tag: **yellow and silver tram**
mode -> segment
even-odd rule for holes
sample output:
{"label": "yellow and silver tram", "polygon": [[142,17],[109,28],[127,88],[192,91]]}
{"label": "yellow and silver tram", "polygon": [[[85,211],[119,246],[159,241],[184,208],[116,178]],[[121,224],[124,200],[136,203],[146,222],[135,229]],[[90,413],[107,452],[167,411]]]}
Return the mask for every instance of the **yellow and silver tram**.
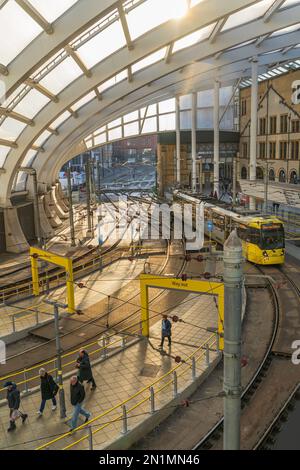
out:
{"label": "yellow and silver tram", "polygon": [[[243,254],[246,259],[251,262],[260,265],[268,265],[283,264],[285,259],[285,242],[284,225],[282,221],[275,216],[261,215],[241,215],[237,213],[210,203],[204,202],[205,229],[205,234],[210,236],[213,241],[223,244],[232,230],[236,228],[243,245]],[[194,204],[200,204],[200,200],[181,192],[177,191],[173,193],[176,200],[177,199]],[[208,233],[207,221],[211,221],[212,230]]]}

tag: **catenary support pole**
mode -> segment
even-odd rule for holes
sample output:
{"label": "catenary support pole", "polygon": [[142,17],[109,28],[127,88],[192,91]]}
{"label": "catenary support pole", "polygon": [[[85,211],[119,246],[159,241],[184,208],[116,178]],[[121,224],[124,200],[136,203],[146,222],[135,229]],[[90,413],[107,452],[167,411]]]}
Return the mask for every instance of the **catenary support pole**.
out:
{"label": "catenary support pole", "polygon": [[71,168],[69,167],[67,171],[67,183],[68,189],[69,209],[69,219],[70,227],[71,245],[72,247],[76,246],[75,237],[74,217],[73,212],[73,205],[72,192],[71,173]]}
{"label": "catenary support pole", "polygon": [[181,145],[180,124],[180,97],[178,96],[177,95],[175,100],[176,106],[176,181],[180,186],[181,178]]}
{"label": "catenary support pole", "polygon": [[39,209],[38,189],[37,174],[35,170],[30,174],[32,174],[33,182],[34,203],[35,223],[35,230],[38,243],[38,247],[42,247],[41,226],[40,214]]}
{"label": "catenary support pole", "polygon": [[239,450],[240,446],[240,425],[241,403],[241,324],[242,302],[242,284],[243,280],[242,261],[242,245],[235,229],[229,236],[224,245],[224,282],[225,292],[224,331],[224,380],[223,384],[224,396],[224,450]]}
{"label": "catenary support pole", "polygon": [[235,157],[233,157],[233,162],[232,185],[232,205],[235,206],[236,204],[236,197],[237,179],[237,156]]}
{"label": "catenary support pole", "polygon": [[46,303],[53,306],[54,310],[54,316],[55,338],[56,342],[57,368],[59,391],[60,418],[65,419],[66,415],[65,394],[63,385],[62,366],[62,359],[61,354],[62,352],[60,340],[59,321],[59,308],[63,308],[63,309],[67,308],[67,305],[61,304],[57,302],[49,300],[45,300],[45,304]]}
{"label": "catenary support pole", "polygon": [[[257,118],[258,96],[258,62],[257,58],[253,58],[252,63],[252,75],[251,98],[251,116],[250,139],[250,167],[249,171],[250,181],[256,181],[256,174],[257,152]],[[256,207],[256,202],[254,197],[250,197],[250,209],[255,211]]]}
{"label": "catenary support pole", "polygon": [[268,162],[265,163],[264,172],[264,209],[263,207],[264,214],[267,214],[268,208]]}
{"label": "catenary support pole", "polygon": [[197,149],[197,93],[193,91],[192,96],[192,120],[191,139],[191,143],[192,165],[192,191],[196,193],[197,187],[196,163]]}
{"label": "catenary support pole", "polygon": [[219,144],[220,138],[220,133],[219,129],[220,123],[220,82],[217,80],[215,80],[214,87],[214,192],[219,198],[219,183],[220,161],[220,142]]}
{"label": "catenary support pole", "polygon": [[87,161],[85,165],[86,177],[86,185],[87,213],[87,221],[88,225],[87,236],[90,237],[92,236],[92,232],[91,213],[91,197],[90,178],[90,168],[89,159],[87,159]]}

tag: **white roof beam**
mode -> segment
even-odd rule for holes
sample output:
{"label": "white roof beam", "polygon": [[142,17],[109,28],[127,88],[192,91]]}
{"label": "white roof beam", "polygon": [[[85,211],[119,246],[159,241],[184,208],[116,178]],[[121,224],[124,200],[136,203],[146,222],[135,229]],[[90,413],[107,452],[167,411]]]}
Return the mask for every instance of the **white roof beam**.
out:
{"label": "white roof beam", "polygon": [[18,147],[18,144],[15,142],[4,139],[0,139],[0,145],[15,149],[19,148]]}
{"label": "white roof beam", "polygon": [[39,24],[44,31],[48,34],[52,34],[54,31],[52,25],[46,21],[46,20],[33,6],[28,0],[15,0],[18,5],[38,24]]}
{"label": "white roof beam", "polygon": [[133,80],[133,77],[132,68],[130,65],[127,70],[128,72],[128,81],[130,84]]}
{"label": "white roof beam", "polygon": [[[10,68],[15,71],[5,79],[6,95],[9,96],[17,87],[24,80],[38,67],[48,60],[58,51],[77,37],[80,33],[116,7],[116,0],[88,0],[88,9],[85,1],[80,1],[74,4],[74,6],[63,15],[55,21],[55,34],[51,36],[51,42],[46,34],[41,34],[12,61]],[[252,0],[234,0],[220,3],[220,0],[209,0],[193,7],[193,15],[189,15],[181,20],[180,25],[182,28],[185,22],[195,16],[198,21],[198,25],[191,28],[190,31],[200,28],[216,20],[216,11],[222,17],[249,5],[256,3]]]}
{"label": "white roof beam", "polygon": [[282,49],[282,54],[284,55],[291,50],[294,49],[295,45],[290,45],[292,46],[288,46]]}
{"label": "white roof beam", "polygon": [[271,20],[272,16],[278,11],[280,7],[284,4],[285,0],[275,0],[275,1],[269,9],[265,14],[263,19],[265,23],[266,23]]}
{"label": "white roof beam", "polygon": [[35,125],[34,121],[16,112],[0,107],[0,116],[2,115],[6,116],[30,126],[34,126]]}
{"label": "white roof beam", "polygon": [[34,150],[41,153],[45,153],[45,149],[44,148],[40,146],[33,145],[31,146],[32,150]]}
{"label": "white roof beam", "polygon": [[134,48],[130,33],[124,10],[121,2],[118,5],[118,11],[120,19],[125,37],[128,49],[131,50]]}
{"label": "white roof beam", "polygon": [[71,107],[69,107],[65,109],[76,119],[77,117],[78,119],[78,112],[73,110]]}
{"label": "white roof beam", "polygon": [[72,58],[82,71],[88,79],[89,78],[92,76],[92,73],[86,66],[78,55],[76,51],[69,45],[65,45],[65,50],[70,57]]}
{"label": "white roof beam", "polygon": [[258,38],[257,39],[255,42],[255,46],[258,47],[271,35],[269,34],[265,34],[267,35],[263,35]]}
{"label": "white roof beam", "polygon": [[8,76],[9,72],[8,68],[2,64],[0,64],[0,74],[6,76]]}
{"label": "white roof beam", "polygon": [[30,87],[35,89],[47,97],[52,101],[57,104],[59,100],[57,96],[53,94],[41,84],[34,80],[29,78],[25,82],[25,84],[29,85]]}
{"label": "white roof beam", "polygon": [[167,46],[167,48],[165,58],[165,62],[166,64],[170,63],[173,51],[174,46],[174,42],[173,42]]}
{"label": "white roof beam", "polygon": [[221,31],[225,24],[228,18],[227,16],[218,21],[213,30],[209,38],[209,42],[212,43],[214,43],[216,40],[218,35]]}
{"label": "white roof beam", "polygon": [[102,101],[103,98],[101,93],[99,92],[98,87],[95,87],[94,90],[96,94],[98,100],[101,101]]}

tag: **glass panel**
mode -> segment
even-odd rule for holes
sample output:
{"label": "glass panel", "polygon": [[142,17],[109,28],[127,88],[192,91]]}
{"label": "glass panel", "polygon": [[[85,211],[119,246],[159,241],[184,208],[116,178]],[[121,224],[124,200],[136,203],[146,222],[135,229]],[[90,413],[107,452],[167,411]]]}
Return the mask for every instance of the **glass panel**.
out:
{"label": "glass panel", "polygon": [[130,122],[138,119],[139,115],[138,111],[134,111],[134,112],[128,114],[123,117],[124,122],[127,123],[125,122]]}
{"label": "glass panel", "polygon": [[197,111],[197,129],[212,129],[213,127],[213,110],[212,108],[208,108],[206,109],[202,109],[201,111]]}
{"label": "glass panel", "polygon": [[22,165],[23,166],[31,166],[32,162],[33,163],[35,156],[36,158],[37,153],[38,152],[34,150],[30,150],[26,155],[23,160]]}
{"label": "glass panel", "polygon": [[300,1],[298,0],[286,0],[282,6],[281,5],[281,9],[292,6],[298,4],[300,4]]}
{"label": "glass panel", "polygon": [[52,134],[47,130],[43,132],[34,143],[34,145],[38,147],[42,146],[49,137]]}
{"label": "glass panel", "polygon": [[4,165],[6,158],[6,157],[8,154],[10,150],[10,148],[2,146],[0,146],[0,167],[2,168]]}
{"label": "glass panel", "polygon": [[139,126],[138,122],[132,122],[134,123],[126,124],[124,127],[124,136],[127,137],[132,135],[136,135],[139,134]]}
{"label": "glass panel", "polygon": [[159,117],[159,130],[161,131],[174,130],[176,125],[175,122],[175,113],[173,113],[171,114],[163,115]]}
{"label": "glass panel", "polygon": [[147,113],[147,117],[153,116],[157,114],[157,108],[156,104],[152,104],[154,105],[149,105],[148,108]]}
{"label": "glass panel", "polygon": [[145,58],[132,65],[132,72],[134,73],[161,60],[165,57],[167,47],[165,47],[156,52],[151,54]]}
{"label": "glass panel", "polygon": [[142,131],[143,135],[145,133],[147,133],[157,132],[157,118],[155,117],[151,118],[149,118],[145,119],[144,125]]}
{"label": "glass panel", "polygon": [[159,103],[159,113],[165,113],[175,111],[175,98],[171,98],[173,99],[166,100]]}
{"label": "glass panel", "polygon": [[32,89],[14,109],[14,111],[25,116],[29,118],[34,118],[43,107],[50,101],[47,97],[36,90]]}
{"label": "glass panel", "polygon": [[93,91],[91,92],[82,98],[74,104],[72,105],[72,109],[76,111],[86,104],[92,100],[96,97],[96,93]]}
{"label": "glass panel", "polygon": [[244,24],[263,16],[270,7],[274,2],[274,0],[262,0],[255,4],[241,10],[233,14],[229,17],[222,30],[223,31],[227,30],[234,27]]}
{"label": "glass panel", "polygon": [[115,120],[109,123],[108,122],[107,128],[110,129],[117,126],[120,126],[122,121],[121,122],[121,118],[119,118]]}
{"label": "glass panel", "polygon": [[5,65],[7,65],[36,37],[42,32],[42,28],[21,8],[13,1],[8,1],[0,10],[0,22],[1,26],[0,31],[0,62]]}
{"label": "glass panel", "polygon": [[56,129],[71,116],[71,113],[68,111],[66,111],[60,115],[56,120],[52,122],[50,126],[51,128]]}
{"label": "glass panel", "polygon": [[52,1],[46,0],[29,0],[35,9],[39,11],[46,20],[51,23],[59,17],[67,10],[75,4],[79,0],[50,0]]}
{"label": "glass panel", "polygon": [[202,108],[214,106],[214,91],[212,90],[203,90],[205,91],[198,92],[198,99],[197,97],[198,107]]}
{"label": "glass panel", "polygon": [[183,129],[191,129],[192,124],[191,115],[191,111],[182,111],[180,114],[180,128]]}
{"label": "glass panel", "polygon": [[125,70],[103,83],[98,87],[99,92],[101,93],[111,87],[115,85],[119,82],[127,78],[128,74],[127,70]]}
{"label": "glass panel", "polygon": [[300,28],[300,24],[298,23],[295,25],[294,25],[278,30],[271,34],[271,38],[273,36],[276,36],[284,34],[298,30]]}
{"label": "glass panel", "polygon": [[192,96],[190,95],[183,95],[185,96],[180,96],[180,109],[184,110],[185,109],[191,109],[192,107]]}
{"label": "glass panel", "polygon": [[135,39],[150,30],[171,19],[183,17],[188,10],[187,1],[185,0],[148,0],[132,10],[126,15],[129,29],[132,39]]}
{"label": "glass panel", "polygon": [[94,145],[99,145],[106,142],[106,133],[104,133],[94,138]]}
{"label": "glass panel", "polygon": [[184,48],[189,47],[195,44],[208,38],[212,32],[215,26],[215,22],[214,24],[209,25],[182,38],[174,43],[173,52],[174,53]]}
{"label": "glass panel", "polygon": [[69,57],[68,57],[61,63],[44,78],[40,82],[44,87],[54,94],[58,94],[59,93],[83,73],[79,66]]}
{"label": "glass panel", "polygon": [[22,123],[11,118],[6,118],[3,122],[0,128],[0,138],[11,141],[15,141],[19,136],[26,126],[26,124]]}
{"label": "glass panel", "polygon": [[109,140],[114,140],[122,138],[122,127],[118,127],[108,132],[108,136]]}
{"label": "glass panel", "polygon": [[190,7],[191,8],[200,3],[204,1],[205,0],[191,0]]}
{"label": "glass panel", "polygon": [[87,148],[91,148],[93,145],[93,144],[92,140],[87,140],[85,141]]}
{"label": "glass panel", "polygon": [[26,189],[26,185],[28,174],[24,172],[18,172],[17,176],[15,180],[13,191],[23,191]]}
{"label": "glass panel", "polygon": [[106,28],[93,38],[78,49],[77,51],[79,55],[88,68],[92,67],[110,55],[114,52],[123,47],[126,43],[124,33],[120,21],[115,21],[114,23]]}

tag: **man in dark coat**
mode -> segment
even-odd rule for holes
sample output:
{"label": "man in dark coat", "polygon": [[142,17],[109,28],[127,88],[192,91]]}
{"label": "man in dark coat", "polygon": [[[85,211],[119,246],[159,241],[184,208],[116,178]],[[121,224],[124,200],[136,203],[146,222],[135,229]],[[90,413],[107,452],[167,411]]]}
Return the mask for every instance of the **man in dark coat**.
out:
{"label": "man in dark coat", "polygon": [[172,325],[170,321],[168,319],[167,315],[163,315],[162,326],[162,337],[160,347],[163,348],[165,338],[168,338],[169,348],[171,345],[171,331]]}
{"label": "man in dark coat", "polygon": [[41,391],[41,397],[42,399],[39,411],[38,412],[38,416],[42,416],[45,406],[47,401],[51,399],[52,401],[52,411],[55,411],[57,407],[57,404],[55,396],[57,393],[59,388],[58,386],[51,375],[47,373],[45,369],[41,368],[39,372],[40,377],[41,381],[40,389]]}
{"label": "man in dark coat", "polygon": [[26,420],[28,416],[27,414],[24,414],[19,410],[21,398],[20,400],[20,393],[18,389],[16,384],[13,382],[7,382],[4,384],[4,388],[7,388],[7,396],[8,406],[10,410],[10,425],[7,431],[10,432],[16,429],[16,426],[15,421],[20,417],[22,418],[22,422],[23,424]]}
{"label": "man in dark coat", "polygon": [[95,390],[97,386],[93,377],[91,366],[88,353],[83,349],[79,351],[79,355],[77,359],[77,362],[76,367],[79,369],[78,376],[79,381],[82,383],[87,380],[87,383],[92,383],[92,385],[91,390]]}
{"label": "man in dark coat", "polygon": [[72,432],[77,426],[77,422],[80,413],[85,417],[85,423],[88,422],[91,417],[91,413],[90,413],[82,408],[82,405],[85,398],[85,393],[84,386],[79,382],[78,377],[74,376],[70,378],[70,400],[72,405],[74,409],[70,425]]}

